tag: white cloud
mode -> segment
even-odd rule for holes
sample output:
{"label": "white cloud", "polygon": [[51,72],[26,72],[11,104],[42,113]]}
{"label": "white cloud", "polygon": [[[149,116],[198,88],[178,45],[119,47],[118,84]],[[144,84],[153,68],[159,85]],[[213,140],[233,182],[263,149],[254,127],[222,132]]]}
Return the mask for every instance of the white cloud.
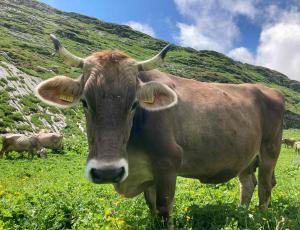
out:
{"label": "white cloud", "polygon": [[138,22],[134,21],[130,21],[126,23],[123,24],[130,26],[133,29],[149,35],[153,37],[155,37],[155,33],[152,27],[147,24],[145,24]]}
{"label": "white cloud", "polygon": [[[179,34],[176,38],[180,45],[192,47],[198,50],[205,49],[213,50],[224,53],[236,60],[246,63],[254,64],[264,66],[276,70],[285,74],[292,79],[300,81],[300,5],[298,0],[294,1],[299,5],[293,4],[289,4],[291,7],[284,9],[275,4],[266,4],[261,0],[174,0],[180,14],[184,17],[185,21],[177,22],[176,25],[179,30]],[[252,22],[261,27],[261,31],[258,48],[253,53],[245,47],[234,47],[235,43],[239,38],[240,32],[237,21],[240,16],[245,16]]]}
{"label": "white cloud", "polygon": [[280,9],[276,6],[272,6],[268,8],[269,15],[269,19],[264,26],[260,35],[260,40],[259,45],[257,49],[256,62],[257,65],[261,65],[269,68],[274,69],[285,74],[290,78],[300,81],[300,13],[297,8],[293,8],[289,10],[284,10]]}
{"label": "white cloud", "polygon": [[221,0],[220,3],[223,7],[225,9],[234,14],[244,15],[249,17],[249,18],[253,19],[257,14],[258,13],[256,8],[255,5],[257,2],[258,1],[248,0]]}
{"label": "white cloud", "polygon": [[214,50],[219,50],[217,51],[223,50],[223,47],[221,46],[216,42],[210,39],[210,37],[203,34],[197,27],[198,26],[183,24],[185,23],[177,23],[177,26],[180,30],[180,34],[178,38],[179,39],[182,46],[190,47],[194,48],[198,50],[205,48],[205,49]]}
{"label": "white cloud", "polygon": [[238,47],[240,48],[235,48],[231,50],[227,55],[235,60],[241,61],[241,62],[250,64],[254,64],[254,58],[252,54],[247,48],[243,47]]}
{"label": "white cloud", "polygon": [[285,74],[291,78],[300,81],[300,22],[298,23],[290,22],[292,23],[283,23],[285,22],[275,24],[263,30],[260,36],[260,43],[257,51],[256,64],[264,66],[269,68],[274,69]]}
{"label": "white cloud", "polygon": [[177,22],[177,26],[179,29],[179,35],[176,37],[179,43],[184,46],[188,46],[197,49],[212,49],[221,52],[228,52],[232,47],[234,42],[239,36],[240,31],[235,21],[237,16],[242,15],[249,17],[250,19],[254,18],[257,12],[255,6],[256,0],[174,0],[176,4],[177,8],[181,15],[185,17],[191,21],[191,23],[187,23]]}

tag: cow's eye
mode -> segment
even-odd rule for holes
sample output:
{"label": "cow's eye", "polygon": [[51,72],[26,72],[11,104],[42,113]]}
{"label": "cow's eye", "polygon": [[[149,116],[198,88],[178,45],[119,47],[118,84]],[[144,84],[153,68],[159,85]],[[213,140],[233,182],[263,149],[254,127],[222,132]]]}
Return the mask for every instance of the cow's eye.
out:
{"label": "cow's eye", "polygon": [[132,104],[131,109],[131,111],[135,110],[138,104],[138,101],[136,101]]}
{"label": "cow's eye", "polygon": [[87,108],[87,106],[88,108],[87,103],[85,99],[82,99],[80,100],[84,108]]}

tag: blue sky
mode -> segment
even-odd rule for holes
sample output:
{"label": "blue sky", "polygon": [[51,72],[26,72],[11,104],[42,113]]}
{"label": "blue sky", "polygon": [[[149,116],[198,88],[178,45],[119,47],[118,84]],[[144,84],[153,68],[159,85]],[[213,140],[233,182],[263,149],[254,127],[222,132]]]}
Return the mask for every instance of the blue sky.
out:
{"label": "blue sky", "polygon": [[40,0],[58,9],[70,12],[76,12],[98,18],[105,21],[128,25],[135,29],[156,37],[179,45],[192,47],[198,50],[208,49],[220,52],[242,62],[265,66],[280,71],[293,79],[300,80],[299,68],[300,64],[300,0],[294,0],[120,0],[51,0]]}
{"label": "blue sky", "polygon": [[82,0],[42,0],[42,2],[46,3],[56,8],[70,12],[77,12],[86,15],[95,17],[108,22],[123,24],[132,21],[148,25],[155,30],[155,37],[160,38],[175,43],[173,36],[174,32],[176,32],[176,25],[169,23],[178,20],[181,16],[176,9],[176,6],[173,0],[148,0],[150,1],[136,0],[88,0],[88,4]]}

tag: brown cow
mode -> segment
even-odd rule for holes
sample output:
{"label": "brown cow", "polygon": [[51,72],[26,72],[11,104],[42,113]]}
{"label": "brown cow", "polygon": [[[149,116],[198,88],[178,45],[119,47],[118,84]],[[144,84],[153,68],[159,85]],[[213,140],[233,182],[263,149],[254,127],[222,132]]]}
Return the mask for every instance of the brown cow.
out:
{"label": "brown cow", "polygon": [[43,133],[39,132],[41,133],[28,135],[22,134],[16,134],[8,135],[3,137],[3,141],[2,148],[0,152],[0,157],[3,157],[6,153],[11,151],[15,151],[19,152],[28,151],[29,155],[32,157],[36,154],[44,158],[47,158],[47,154],[43,148],[56,149],[61,148],[62,146],[62,140],[63,136],[61,134],[51,133]]}
{"label": "brown cow", "polygon": [[295,145],[293,144],[297,141],[293,138],[286,138],[282,139],[282,144],[286,145],[284,146],[287,147],[291,147],[291,148]]}
{"label": "brown cow", "polygon": [[63,141],[62,143],[63,137],[63,135],[58,133],[45,133],[41,132],[36,135],[36,136],[38,140],[39,146],[44,148],[53,149],[61,149],[63,146]]}
{"label": "brown cow", "polygon": [[37,154],[39,149],[38,141],[35,135],[14,134],[13,134],[12,135],[8,135],[3,137],[2,146],[2,148],[0,152],[0,157],[3,157],[7,152],[14,151],[20,152],[27,151],[32,158],[36,152]]}
{"label": "brown cow", "polygon": [[84,59],[75,56],[66,50],[55,37],[50,35],[56,49],[66,62],[73,66],[82,68],[83,73],[77,80],[62,76],[57,76],[40,83],[36,90],[37,96],[48,104],[64,107],[69,107],[81,101],[85,112],[89,150],[86,169],[87,178],[95,183],[113,183],[117,191],[128,197],[134,197],[143,191],[150,210],[162,217],[166,226],[171,227],[170,215],[173,204],[177,176],[199,179],[202,183],[223,183],[238,175],[241,185],[241,205],[248,205],[257,182],[254,172],[257,164],[259,168],[258,184],[259,188],[259,205],[265,209],[269,204],[274,176],[274,170],[280,150],[283,124],[284,98],[280,92],[258,84],[244,84],[238,85],[201,82],[178,77],[153,69],[161,63],[169,47],[164,48],[158,55],[146,61],[138,62],[119,51],[105,51],[95,53]]}

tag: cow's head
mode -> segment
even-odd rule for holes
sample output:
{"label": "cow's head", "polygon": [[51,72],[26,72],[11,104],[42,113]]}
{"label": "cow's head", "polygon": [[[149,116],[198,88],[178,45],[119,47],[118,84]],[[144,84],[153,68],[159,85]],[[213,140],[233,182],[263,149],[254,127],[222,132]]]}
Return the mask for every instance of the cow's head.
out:
{"label": "cow's head", "polygon": [[85,111],[89,149],[86,170],[86,175],[89,180],[96,183],[116,183],[124,181],[128,175],[128,167],[126,147],[129,137],[133,119],[135,108],[139,106],[148,111],[157,111],[172,107],[177,103],[177,96],[175,92],[165,84],[154,82],[143,83],[138,77],[140,71],[145,71],[153,69],[161,63],[166,54],[170,46],[165,47],[158,55],[146,61],[138,62],[130,58],[125,54],[119,51],[109,51],[97,52],[84,59],[75,56],[65,49],[56,38],[52,34],[51,37],[57,51],[65,62],[73,66],[82,68],[83,72],[79,78],[75,79],[63,76],[56,76],[39,84],[36,89],[36,95],[43,101],[49,104],[64,108],[72,106],[80,101]]}

